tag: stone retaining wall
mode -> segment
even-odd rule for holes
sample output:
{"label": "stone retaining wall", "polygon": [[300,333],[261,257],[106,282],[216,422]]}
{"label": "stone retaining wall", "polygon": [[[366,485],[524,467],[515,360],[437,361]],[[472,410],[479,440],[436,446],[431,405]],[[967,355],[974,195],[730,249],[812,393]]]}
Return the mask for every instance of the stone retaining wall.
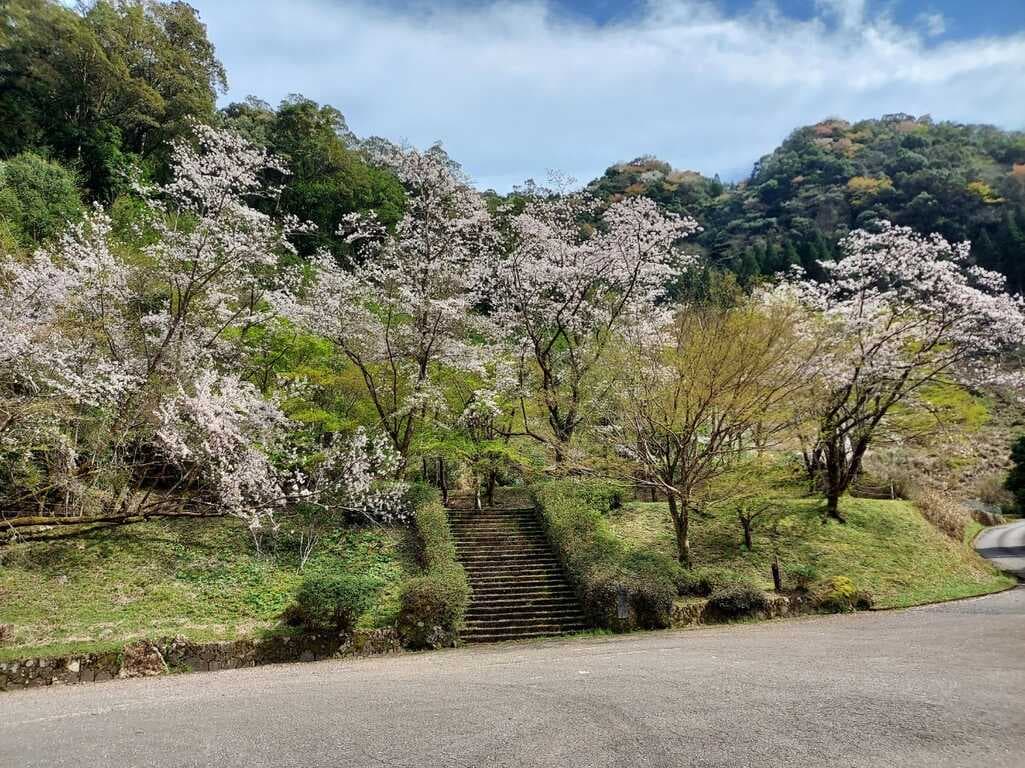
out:
{"label": "stone retaining wall", "polygon": [[[713,611],[708,608],[708,601],[704,599],[694,599],[690,600],[679,600],[674,603],[671,615],[671,627],[681,627],[702,624],[721,623],[721,618],[715,615]],[[790,598],[786,596],[771,593],[767,595],[769,599],[769,606],[767,610],[760,612],[751,618],[771,619],[783,617],[803,612],[805,607],[800,600]]]}
{"label": "stone retaining wall", "polygon": [[0,691],[55,685],[96,682],[118,678],[142,677],[172,673],[232,669],[277,663],[316,661],[325,659],[358,657],[400,652],[401,644],[395,629],[356,630],[353,635],[340,637],[305,635],[206,643],[194,643],[180,636],[153,641],[142,640],[130,642],[120,651],[52,657],[37,657],[0,663]]}

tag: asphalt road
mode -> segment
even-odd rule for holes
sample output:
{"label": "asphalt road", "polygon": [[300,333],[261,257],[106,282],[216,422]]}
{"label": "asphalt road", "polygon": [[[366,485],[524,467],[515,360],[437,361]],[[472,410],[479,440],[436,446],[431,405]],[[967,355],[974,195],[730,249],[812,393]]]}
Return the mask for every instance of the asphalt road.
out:
{"label": "asphalt road", "polygon": [[1015,574],[1020,578],[1025,579],[1025,520],[988,528],[979,533],[974,543],[975,548],[980,554],[989,559],[998,567],[1004,570]]}
{"label": "asphalt road", "polygon": [[351,661],[281,666],[0,694],[0,766],[93,768],[216,766],[220,768],[406,766],[450,768],[516,766],[756,766],[1014,767],[1025,767],[1025,587],[1001,595],[917,609],[613,637],[570,639]]}

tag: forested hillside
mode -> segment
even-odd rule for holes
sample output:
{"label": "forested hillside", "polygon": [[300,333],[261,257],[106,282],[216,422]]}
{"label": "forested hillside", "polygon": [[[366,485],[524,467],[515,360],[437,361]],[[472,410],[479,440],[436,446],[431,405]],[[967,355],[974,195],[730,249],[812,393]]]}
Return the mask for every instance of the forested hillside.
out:
{"label": "forested hillside", "polygon": [[744,281],[798,264],[816,274],[816,261],[834,257],[836,240],[849,230],[887,219],[925,233],[938,232],[950,240],[972,240],[974,258],[980,265],[1006,273],[1013,291],[1025,289],[1025,133],[1004,131],[990,126],[937,123],[929,118],[898,114],[852,124],[837,118],[795,130],[778,149],[757,162],[749,179],[730,186],[693,172],[676,170],[650,156],[612,166],[588,187],[597,194],[613,199],[626,195],[647,195],[668,209],[695,217],[705,229],[697,240],[716,265],[735,271]]}
{"label": "forested hillside", "polygon": [[196,10],[185,2],[96,2],[78,11],[51,0],[13,0],[0,6],[0,244],[30,249],[82,215],[84,203],[113,204],[117,221],[131,220],[135,177],[161,182],[167,178],[171,143],[190,135],[195,123],[226,126],[282,160],[284,174],[272,172],[268,181],[283,186],[282,194],[252,203],[264,213],[293,214],[319,225],[318,233],[295,233],[291,237],[303,256],[325,247],[339,256],[345,247],[333,232],[343,214],[373,209],[386,224],[395,224],[403,208],[403,191],[394,174],[365,162],[361,145],[348,129],[340,111],[295,94],[275,108],[254,98],[218,109],[217,99],[227,86],[227,76]]}

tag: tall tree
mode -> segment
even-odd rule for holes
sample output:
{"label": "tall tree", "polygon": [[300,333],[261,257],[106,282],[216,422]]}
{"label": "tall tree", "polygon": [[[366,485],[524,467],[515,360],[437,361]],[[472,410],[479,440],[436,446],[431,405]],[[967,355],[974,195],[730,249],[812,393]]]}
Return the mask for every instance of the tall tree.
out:
{"label": "tall tree", "polygon": [[969,243],[951,244],[939,235],[920,236],[908,228],[884,225],[879,232],[855,231],[840,243],[844,258],[829,265],[827,282],[795,281],[784,283],[768,296],[781,302],[796,299],[810,311],[804,329],[831,339],[814,382],[817,390],[813,415],[815,435],[805,451],[808,470],[820,484],[827,500],[827,517],[842,520],[838,501],[861,470],[862,460],[884,420],[898,404],[911,404],[923,387],[944,377],[955,377],[974,384],[996,377],[995,359],[1001,352],[1025,343],[1025,315],[1020,304],[1004,292],[1005,280],[1000,274],[969,265]]}
{"label": "tall tree", "polygon": [[[522,404],[523,428],[528,435],[549,445],[559,463],[564,460],[578,426],[593,415],[609,379],[602,365],[604,354],[626,324],[658,322],[660,301],[666,296],[668,285],[693,258],[676,250],[678,241],[697,230],[694,220],[661,212],[653,201],[643,197],[627,198],[602,210],[589,195],[557,195],[542,191],[533,195],[511,222],[512,241],[510,254],[499,261],[492,299],[500,327],[506,329],[515,348],[523,350],[521,375],[538,397],[544,428],[535,424],[525,398]],[[598,226],[587,224],[597,218]]]}
{"label": "tall tree", "polygon": [[75,11],[54,0],[9,0],[0,7],[0,154],[14,154],[25,149],[47,148],[60,158],[80,165],[88,189],[99,198],[114,195],[132,158],[152,161],[156,168],[165,165],[167,141],[187,133],[189,120],[210,121],[217,91],[226,87],[226,76],[194,8],[185,3],[150,0],[100,0]]}

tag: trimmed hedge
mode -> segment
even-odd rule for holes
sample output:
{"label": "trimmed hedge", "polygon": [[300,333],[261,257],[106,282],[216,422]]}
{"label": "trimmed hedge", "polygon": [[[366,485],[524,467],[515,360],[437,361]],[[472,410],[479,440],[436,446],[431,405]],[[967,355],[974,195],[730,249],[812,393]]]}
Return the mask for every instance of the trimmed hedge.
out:
{"label": "trimmed hedge", "polygon": [[412,487],[409,494],[410,503],[415,507],[414,524],[418,547],[418,557],[423,573],[406,581],[402,586],[398,624],[398,629],[406,645],[415,648],[435,648],[455,644],[471,597],[471,589],[464,569],[457,561],[455,547],[448,524],[447,515],[436,490],[424,484],[417,484]]}
{"label": "trimmed hedge", "polygon": [[580,596],[587,618],[594,626],[619,631],[629,631],[636,628],[663,628],[670,625],[672,605],[677,593],[676,582],[682,567],[671,558],[655,553],[629,551],[612,532],[604,515],[623,498],[622,487],[579,480],[562,480],[537,485],[531,489],[550,541],[568,576]]}
{"label": "trimmed hedge", "polygon": [[761,589],[754,585],[745,583],[736,583],[731,585],[716,588],[711,594],[708,603],[708,608],[722,618],[733,619],[751,616],[768,610],[770,604],[768,597]]}

